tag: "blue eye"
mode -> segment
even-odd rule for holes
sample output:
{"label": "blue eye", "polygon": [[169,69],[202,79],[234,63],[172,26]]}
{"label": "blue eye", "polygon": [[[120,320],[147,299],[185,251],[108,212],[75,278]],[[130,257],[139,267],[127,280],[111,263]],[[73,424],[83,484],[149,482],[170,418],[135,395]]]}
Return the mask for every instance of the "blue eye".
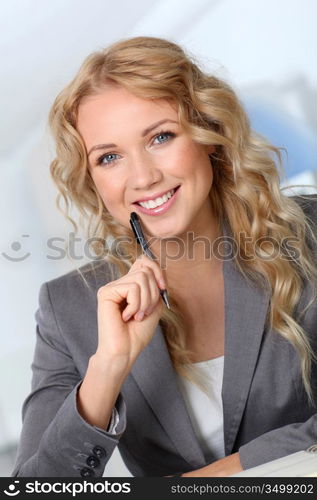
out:
{"label": "blue eye", "polygon": [[100,165],[113,163],[118,159],[119,155],[111,153],[108,153],[101,156],[101,157],[97,159],[97,164]]}
{"label": "blue eye", "polygon": [[156,135],[153,142],[158,141],[158,144],[161,144],[166,142],[170,139],[176,136],[175,135],[175,134],[171,132],[161,132],[157,135]]}
{"label": "blue eye", "polygon": [[[96,160],[96,164],[101,166],[106,165],[114,164],[120,157],[121,156],[115,153],[106,153],[101,156]],[[176,136],[176,134],[172,132],[166,131],[167,132],[162,131],[154,137],[153,142],[155,144],[162,144],[168,141]]]}

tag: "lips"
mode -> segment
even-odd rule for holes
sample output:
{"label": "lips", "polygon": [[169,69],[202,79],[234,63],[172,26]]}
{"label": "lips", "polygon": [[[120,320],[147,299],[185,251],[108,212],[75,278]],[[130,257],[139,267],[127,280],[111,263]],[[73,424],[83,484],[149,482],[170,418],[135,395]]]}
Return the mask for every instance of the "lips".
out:
{"label": "lips", "polygon": [[155,199],[160,198],[164,195],[173,190],[175,191],[180,187],[178,186],[171,188],[163,192],[153,194],[152,196],[145,197],[136,201],[132,203],[134,204],[138,204],[141,202],[143,202],[153,200],[157,200]]}
{"label": "lips", "polygon": [[169,211],[171,207],[175,204],[178,198],[180,189],[179,190],[180,186],[177,186],[174,190],[173,194],[167,201],[160,205],[154,208],[147,208],[143,206],[136,202],[134,204],[136,208],[136,211],[142,214],[152,216],[160,216],[164,214]]}

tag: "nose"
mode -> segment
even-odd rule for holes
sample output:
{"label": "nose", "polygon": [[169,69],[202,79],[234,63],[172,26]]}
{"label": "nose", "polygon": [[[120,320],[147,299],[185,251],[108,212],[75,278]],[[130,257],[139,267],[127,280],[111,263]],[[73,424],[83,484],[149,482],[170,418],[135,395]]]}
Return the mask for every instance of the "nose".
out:
{"label": "nose", "polygon": [[162,174],[161,170],[154,160],[144,155],[140,156],[131,160],[130,166],[130,187],[137,191],[143,191],[147,190],[152,186],[157,183],[162,179]]}

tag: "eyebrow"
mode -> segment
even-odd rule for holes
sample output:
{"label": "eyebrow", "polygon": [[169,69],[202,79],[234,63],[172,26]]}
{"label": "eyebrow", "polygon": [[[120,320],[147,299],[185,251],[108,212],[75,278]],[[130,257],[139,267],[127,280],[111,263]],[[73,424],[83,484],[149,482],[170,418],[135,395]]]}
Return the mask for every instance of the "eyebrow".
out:
{"label": "eyebrow", "polygon": [[[174,123],[178,124],[178,122],[174,120],[168,119],[163,119],[151,125],[144,130],[141,134],[143,138],[145,136],[157,127],[162,124],[168,122]],[[98,150],[102,150],[104,149],[117,147],[117,145],[113,143],[109,143],[107,144],[102,144],[96,145],[91,148],[88,153],[88,157],[93,151]]]}

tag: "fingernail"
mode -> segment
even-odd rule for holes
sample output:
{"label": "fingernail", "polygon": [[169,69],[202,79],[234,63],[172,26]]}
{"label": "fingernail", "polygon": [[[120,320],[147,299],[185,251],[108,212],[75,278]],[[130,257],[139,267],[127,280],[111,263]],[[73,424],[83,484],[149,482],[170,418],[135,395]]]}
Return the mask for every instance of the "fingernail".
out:
{"label": "fingernail", "polygon": [[126,314],[128,315],[124,315],[123,318],[124,321],[128,321],[131,317],[131,314]]}
{"label": "fingernail", "polygon": [[164,280],[162,279],[159,280],[160,287],[166,289],[166,284]]}
{"label": "fingernail", "polygon": [[137,321],[141,321],[142,320],[144,316],[144,312],[140,311],[142,312],[138,312],[136,316]]}

